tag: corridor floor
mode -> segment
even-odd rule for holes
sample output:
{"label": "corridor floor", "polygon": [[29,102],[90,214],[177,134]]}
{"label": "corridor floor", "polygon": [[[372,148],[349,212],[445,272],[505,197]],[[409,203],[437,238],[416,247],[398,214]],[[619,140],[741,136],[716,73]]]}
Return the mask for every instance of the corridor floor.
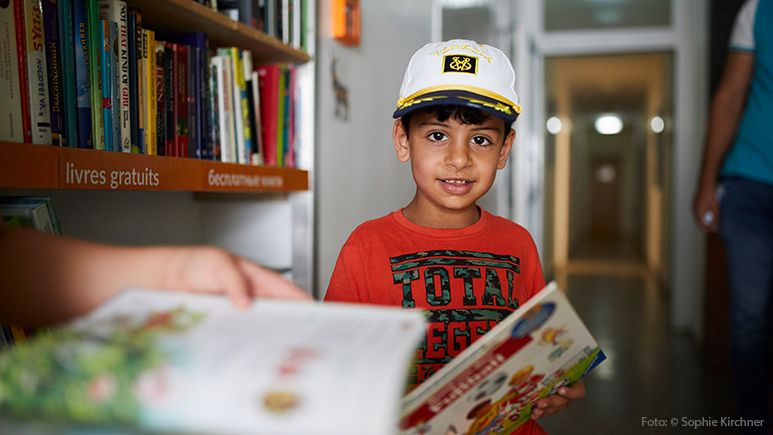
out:
{"label": "corridor floor", "polygon": [[[542,424],[550,434],[713,434],[735,434],[729,428],[692,428],[685,424],[687,419],[717,419],[734,416],[728,375],[723,371],[714,372],[703,368],[698,348],[690,337],[671,333],[669,329],[669,308],[666,296],[659,291],[640,274],[607,275],[582,273],[571,273],[571,267],[564,286],[569,298],[593,335],[597,338],[608,359],[586,378],[586,398],[575,403],[563,412],[543,420]],[[650,427],[651,419],[667,419],[668,427]],[[670,427],[670,421],[675,418],[679,421],[676,427]]]}

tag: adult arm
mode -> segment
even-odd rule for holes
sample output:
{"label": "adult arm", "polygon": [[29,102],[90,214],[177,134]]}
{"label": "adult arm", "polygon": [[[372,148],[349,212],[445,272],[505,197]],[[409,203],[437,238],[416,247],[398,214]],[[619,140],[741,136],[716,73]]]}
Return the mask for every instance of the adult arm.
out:
{"label": "adult arm", "polygon": [[283,278],[240,257],[217,248],[204,246],[184,247],[123,247],[92,243],[70,238],[53,236],[29,230],[6,230],[0,229],[0,322],[14,324],[36,326],[60,322],[84,313],[98,305],[125,287],[139,287],[227,294],[236,305],[245,306],[253,297],[271,297],[293,299],[309,299],[308,295]]}
{"label": "adult arm", "polygon": [[[711,103],[709,123],[705,140],[703,158],[697,189],[693,202],[693,208],[694,216],[701,230],[705,232],[715,232],[718,228],[719,217],[718,210],[718,201],[716,195],[716,180],[718,171],[723,158],[729,148],[736,131],[745,103],[752,75],[755,57],[749,52],[734,52],[729,54],[719,86]],[[704,219],[709,211],[714,218],[709,221]]]}

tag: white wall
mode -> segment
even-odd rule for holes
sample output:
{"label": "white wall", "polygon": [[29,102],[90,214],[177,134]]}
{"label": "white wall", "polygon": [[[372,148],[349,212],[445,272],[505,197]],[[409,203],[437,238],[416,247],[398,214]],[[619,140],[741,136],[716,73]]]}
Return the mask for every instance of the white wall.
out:
{"label": "white wall", "polygon": [[[360,223],[386,214],[407,204],[413,196],[414,188],[408,165],[399,163],[395,158],[391,137],[393,112],[405,68],[412,54],[431,39],[432,1],[361,1],[361,39],[359,47],[347,47],[331,39],[331,0],[323,0],[318,3],[317,78],[317,127],[315,177],[316,209],[316,294],[322,296],[325,291],[340,248],[352,230]],[[337,74],[348,91],[350,116],[347,122],[334,117],[334,95],[331,74],[331,62],[333,55],[338,59]]]}

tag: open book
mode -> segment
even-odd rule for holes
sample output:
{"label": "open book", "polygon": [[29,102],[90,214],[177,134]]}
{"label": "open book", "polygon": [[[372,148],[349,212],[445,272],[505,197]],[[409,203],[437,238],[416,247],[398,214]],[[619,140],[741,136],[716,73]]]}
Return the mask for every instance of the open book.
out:
{"label": "open book", "polygon": [[[125,291],[77,321],[0,352],[0,433],[40,433],[38,419],[54,418],[63,421],[68,433],[80,433],[71,426],[86,423],[180,433],[319,434],[394,434],[409,361],[424,334],[424,319],[421,312],[396,308],[258,300],[249,310],[235,310],[226,299],[214,296],[138,290]],[[94,434],[93,426],[81,428]]]}
{"label": "open book", "polygon": [[530,418],[533,403],[541,398],[554,393],[562,386],[573,383],[605,359],[603,352],[583,324],[556,283],[551,283],[417,388],[403,398],[400,428],[403,434],[482,434],[493,435],[508,434]]}

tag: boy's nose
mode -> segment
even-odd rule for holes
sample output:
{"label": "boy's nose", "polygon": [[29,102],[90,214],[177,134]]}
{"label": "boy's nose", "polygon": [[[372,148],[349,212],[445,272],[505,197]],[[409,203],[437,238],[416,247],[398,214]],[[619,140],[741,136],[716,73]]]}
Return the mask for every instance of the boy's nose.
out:
{"label": "boy's nose", "polygon": [[469,150],[465,143],[453,142],[447,149],[448,151],[446,155],[446,164],[458,170],[464,168],[469,164],[470,160]]}

